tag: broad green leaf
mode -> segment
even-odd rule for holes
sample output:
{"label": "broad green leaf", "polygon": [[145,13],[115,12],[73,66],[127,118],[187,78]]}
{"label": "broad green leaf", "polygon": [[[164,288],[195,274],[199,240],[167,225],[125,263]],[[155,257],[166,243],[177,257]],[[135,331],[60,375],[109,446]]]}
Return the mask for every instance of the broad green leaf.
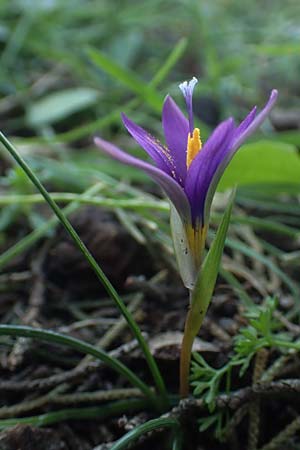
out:
{"label": "broad green leaf", "polygon": [[233,191],[230,199],[223,216],[215,238],[207,254],[200,270],[197,276],[195,286],[191,295],[191,308],[190,312],[191,318],[191,331],[195,336],[199,330],[206,313],[208,307],[211,300],[217,277],[222,256],[229,224],[234,199],[235,191]]}
{"label": "broad green leaf", "polygon": [[265,184],[273,183],[290,184],[296,184],[300,186],[300,158],[297,153],[294,146],[284,142],[280,142],[262,140],[246,145],[238,151],[230,163],[220,181],[218,188],[219,192],[236,185]]}
{"label": "broad green leaf", "polygon": [[34,127],[37,127],[58,122],[74,113],[82,110],[93,105],[98,101],[99,93],[97,90],[89,88],[74,88],[55,92],[33,103],[28,109],[26,117],[28,124]]}
{"label": "broad green leaf", "polygon": [[133,92],[148,102],[155,110],[159,112],[161,111],[162,101],[163,100],[160,96],[151,86],[151,85],[144,82],[133,72],[130,69],[122,67],[103,53],[98,50],[91,48],[87,50],[88,55],[93,63],[102,70],[119,81],[123,84]]}

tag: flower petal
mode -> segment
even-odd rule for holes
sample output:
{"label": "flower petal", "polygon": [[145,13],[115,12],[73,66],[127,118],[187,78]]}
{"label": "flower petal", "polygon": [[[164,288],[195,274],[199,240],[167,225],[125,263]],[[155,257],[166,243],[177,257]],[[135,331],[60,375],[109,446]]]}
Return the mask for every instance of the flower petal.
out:
{"label": "flower petal", "polygon": [[188,200],[181,186],[170,176],[160,169],[144,161],[134,157],[126,153],[113,144],[98,137],[94,138],[95,143],[100,149],[113,158],[125,164],[141,169],[149,175],[153,180],[159,184],[175,207],[184,222],[190,222],[191,218],[190,208]]}
{"label": "flower petal", "polygon": [[175,168],[175,164],[169,150],[165,147],[155,138],[149,133],[129,119],[126,115],[122,113],[122,119],[124,124],[128,131],[131,135],[138,143],[148,154],[154,161],[159,168],[165,172],[170,175],[176,176]]}
{"label": "flower petal", "polygon": [[237,129],[233,141],[227,151],[223,153],[223,158],[218,167],[210,184],[205,203],[204,214],[204,220],[207,221],[209,216],[212,200],[219,181],[229,163],[238,149],[249,136],[256,131],[256,129],[260,126],[275,104],[278,94],[277,90],[272,90],[271,94],[267,103],[260,113],[255,118],[255,109],[254,107]]}
{"label": "flower petal", "polygon": [[190,202],[192,213],[192,218],[194,225],[198,220],[203,227],[206,224],[204,216],[204,209],[207,192],[215,173],[231,145],[235,130],[233,118],[230,118],[220,124],[214,131],[202,149],[193,160],[187,174],[185,190]]}
{"label": "flower petal", "polygon": [[186,154],[189,129],[189,125],[188,121],[175,102],[170,96],[167,96],[164,102],[162,113],[162,123],[166,142],[174,161],[179,180],[183,185],[186,175]]}
{"label": "flower petal", "polygon": [[[251,121],[249,121],[248,126],[244,127],[240,131],[237,135],[232,145],[231,152],[235,152],[243,143],[248,137],[256,131],[263,122],[274,106],[278,95],[278,91],[274,89],[272,91],[268,101],[265,106],[259,114]],[[250,114],[247,116],[248,118],[253,111],[253,109]],[[243,122],[242,123],[239,128],[242,126]]]}
{"label": "flower petal", "polygon": [[256,115],[257,109],[257,107],[255,106],[240,124],[237,128],[235,134],[235,136],[236,138],[246,131],[245,130],[251,125],[251,124],[254,120]]}

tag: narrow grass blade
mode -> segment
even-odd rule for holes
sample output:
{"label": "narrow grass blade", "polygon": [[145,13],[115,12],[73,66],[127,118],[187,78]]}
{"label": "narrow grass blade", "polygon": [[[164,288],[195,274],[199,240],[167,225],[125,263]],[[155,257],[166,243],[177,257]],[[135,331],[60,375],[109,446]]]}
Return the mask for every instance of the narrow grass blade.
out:
{"label": "narrow grass blade", "polygon": [[122,67],[107,56],[102,52],[97,49],[89,48],[87,51],[88,55],[93,63],[98,67],[125,85],[129,89],[141,98],[145,100],[152,108],[158,112],[160,112],[162,103],[162,99],[152,87],[145,83],[133,72],[130,69]]}
{"label": "narrow grass blade", "polygon": [[37,427],[46,426],[68,420],[78,420],[101,419],[126,413],[138,411],[146,408],[150,404],[144,399],[125,399],[127,400],[122,400],[95,407],[77,408],[63,409],[58,411],[54,411],[39,415],[19,418],[0,419],[0,430],[22,424],[32,425]]}
{"label": "narrow grass blade", "polygon": [[116,359],[100,349],[95,347],[92,345],[81,340],[52,331],[23,326],[13,325],[0,325],[0,335],[11,336],[18,336],[37,339],[48,342],[65,345],[85,354],[91,355],[105,363],[110,367],[128,379],[133,385],[137,387],[150,399],[155,402],[155,395],[148,386],[127,367]]}
{"label": "narrow grass blade", "polygon": [[226,246],[235,250],[239,251],[245,255],[258,260],[271,270],[278,275],[279,278],[283,281],[295,298],[296,300],[300,298],[300,289],[297,283],[296,283],[285,273],[275,264],[265,256],[259,253],[253,249],[243,243],[233,239],[227,237],[226,242]]}
{"label": "narrow grass blade", "polygon": [[165,418],[161,418],[153,419],[135,428],[124,436],[116,443],[112,446],[110,450],[121,450],[126,449],[129,445],[135,441],[142,435],[153,430],[161,428],[172,428],[178,429],[180,426],[179,422],[175,419],[171,418]]}

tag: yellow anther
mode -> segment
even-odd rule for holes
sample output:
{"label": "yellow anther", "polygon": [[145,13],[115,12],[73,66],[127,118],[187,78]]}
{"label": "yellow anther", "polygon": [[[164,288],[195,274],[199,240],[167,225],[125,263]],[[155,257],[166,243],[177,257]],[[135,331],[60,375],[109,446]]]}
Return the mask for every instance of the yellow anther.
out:
{"label": "yellow anther", "polygon": [[195,157],[201,149],[202,147],[202,143],[200,137],[200,131],[197,127],[193,131],[192,137],[189,133],[188,138],[187,148],[186,163],[188,169],[190,165]]}

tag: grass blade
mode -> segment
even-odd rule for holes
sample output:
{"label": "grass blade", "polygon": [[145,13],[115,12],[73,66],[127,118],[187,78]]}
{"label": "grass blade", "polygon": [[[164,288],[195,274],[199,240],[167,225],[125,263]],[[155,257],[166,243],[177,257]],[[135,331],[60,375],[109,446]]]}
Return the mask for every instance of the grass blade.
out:
{"label": "grass blade", "polygon": [[65,345],[85,354],[91,355],[105,363],[110,367],[128,379],[132,384],[140,389],[146,396],[154,401],[155,397],[153,393],[149,387],[127,367],[116,359],[100,349],[95,347],[92,345],[81,340],[52,331],[17,325],[0,325],[0,335],[17,336],[32,338],[34,338],[48,342]]}

